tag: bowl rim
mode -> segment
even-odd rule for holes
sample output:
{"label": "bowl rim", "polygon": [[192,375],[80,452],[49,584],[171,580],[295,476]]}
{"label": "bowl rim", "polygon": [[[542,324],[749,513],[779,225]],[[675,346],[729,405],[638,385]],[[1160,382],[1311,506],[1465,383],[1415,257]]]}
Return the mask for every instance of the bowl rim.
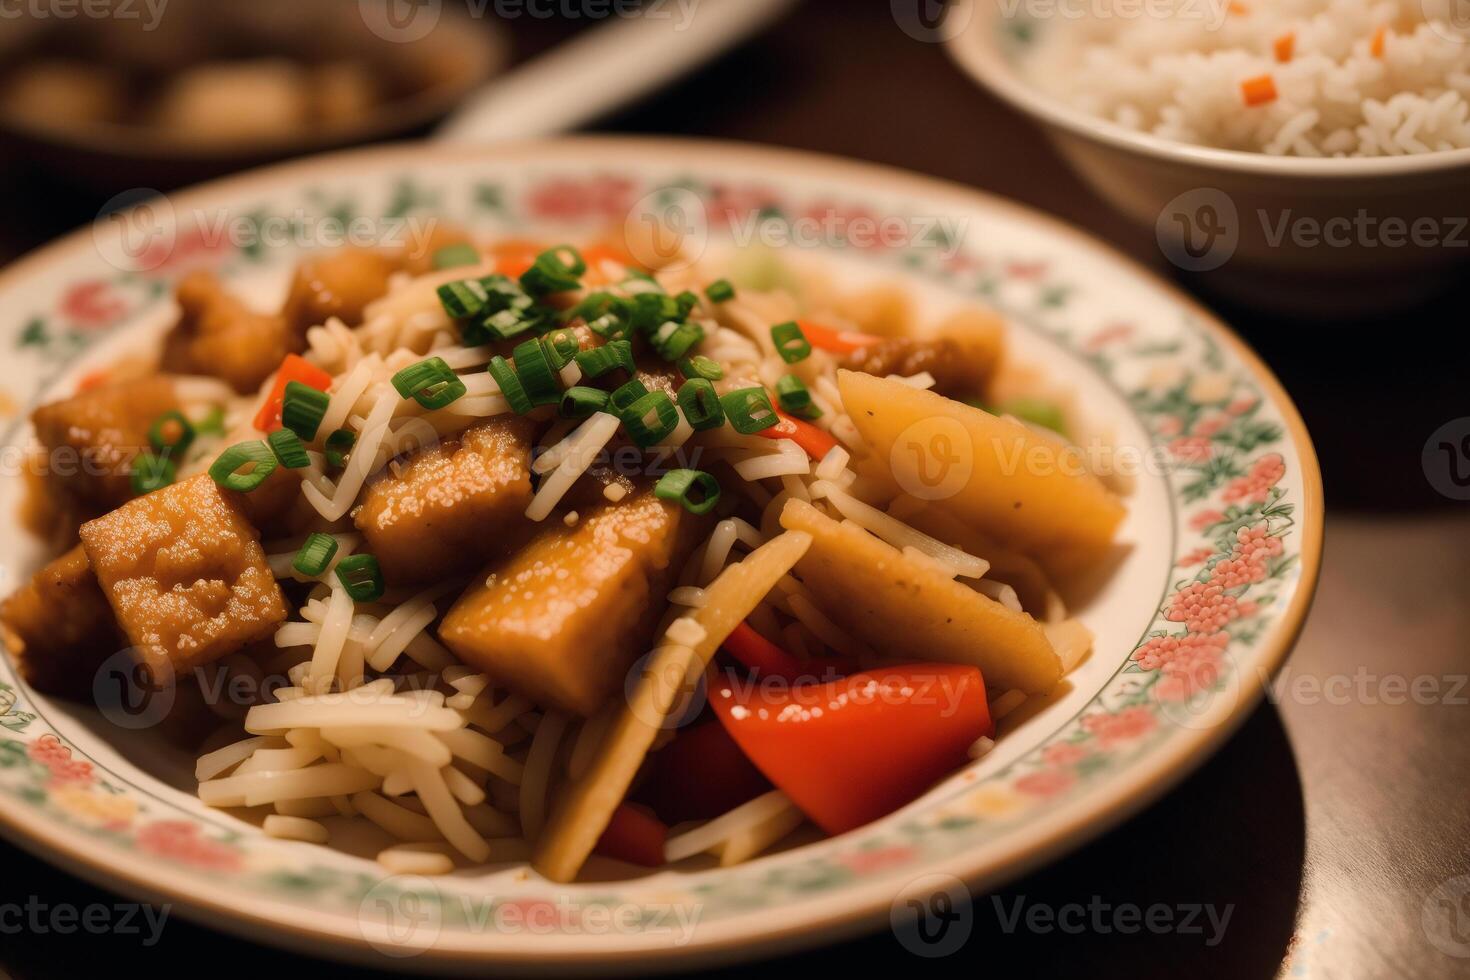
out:
{"label": "bowl rim", "polygon": [[[1259,646],[1259,668],[1243,675],[1238,699],[1218,723],[1183,731],[1142,762],[1119,774],[1110,791],[1086,807],[1063,808],[1040,819],[1036,838],[999,866],[946,867],[975,892],[1016,878],[1095,839],[1160,798],[1213,755],[1254,712],[1302,632],[1318,583],[1325,529],[1323,488],[1316,450],[1295,403],[1265,362],[1219,317],[1152,270],[1057,217],[985,191],[907,170],[830,155],[740,141],[628,136],[578,136],[480,146],[448,146],[416,141],[339,151],[258,168],[193,186],[173,195],[176,204],[198,204],[257,185],[336,171],[366,162],[422,160],[426,153],[461,162],[487,158],[527,161],[563,153],[594,159],[623,153],[667,159],[744,156],[754,165],[790,166],[943,201],[968,200],[1018,216],[1137,276],[1146,285],[1175,302],[1248,369],[1265,397],[1280,411],[1287,439],[1299,459],[1302,496],[1300,574],[1289,601]],[[854,885],[848,902],[816,924],[797,921],[750,936],[731,932],[681,947],[568,948],[544,953],[512,948],[487,956],[483,947],[452,945],[391,962],[392,969],[482,975],[487,965],[506,975],[604,975],[634,967],[646,974],[747,961],[839,941],[876,928],[887,920],[894,884],[881,879]],[[251,941],[312,955],[384,968],[383,958],[364,937],[283,918],[264,909],[269,903],[204,884],[162,864],[112,864],[58,826],[0,807],[0,827],[8,841],[67,871],[120,894],[171,904],[182,917]],[[0,289],[95,246],[88,224],[0,268]]]}
{"label": "bowl rim", "polygon": [[1440,174],[1470,168],[1470,147],[1404,156],[1315,158],[1277,155],[1183,143],[1132,129],[1068,105],[1019,78],[999,52],[985,27],[1006,15],[997,0],[952,0],[946,15],[943,44],[952,59],[981,86],[1022,113],[1074,135],[1113,148],[1175,164],[1277,178],[1346,181]]}

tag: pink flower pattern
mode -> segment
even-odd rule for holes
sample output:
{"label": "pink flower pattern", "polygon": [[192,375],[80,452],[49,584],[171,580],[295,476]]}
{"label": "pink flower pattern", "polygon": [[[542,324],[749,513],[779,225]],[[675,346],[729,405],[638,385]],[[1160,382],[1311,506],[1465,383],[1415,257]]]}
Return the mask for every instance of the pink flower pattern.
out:
{"label": "pink flower pattern", "polygon": [[1258,459],[1247,474],[1232,481],[1227,485],[1222,495],[1226,503],[1264,503],[1271,489],[1285,474],[1284,461],[1280,454],[1272,453]]}

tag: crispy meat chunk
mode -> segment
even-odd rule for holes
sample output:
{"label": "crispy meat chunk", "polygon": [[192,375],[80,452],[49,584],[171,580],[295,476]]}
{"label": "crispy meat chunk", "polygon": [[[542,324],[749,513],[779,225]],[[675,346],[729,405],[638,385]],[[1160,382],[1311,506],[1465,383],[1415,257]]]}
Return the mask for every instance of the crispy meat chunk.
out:
{"label": "crispy meat chunk", "polygon": [[501,416],[468,429],[462,436],[413,453],[395,476],[390,468],[367,487],[355,522],[366,538],[368,549],[377,556],[386,579],[397,584],[428,581],[480,566],[492,555],[502,554],[525,536],[525,510],[532,496],[529,468],[533,430],[531,422],[517,416]]}
{"label": "crispy meat chunk", "polygon": [[535,539],[505,560],[492,564],[452,607],[440,627],[439,636],[459,657],[534,701],[588,717],[622,686],[626,673],[647,648],[672,579],[689,552],[702,522],[645,489],[634,497],[589,513],[572,528],[559,521],[545,527]]}
{"label": "crispy meat chunk", "polygon": [[254,393],[266,378],[279,368],[286,353],[299,352],[305,348],[304,331],[293,328],[284,317],[256,312],[223,287],[212,273],[197,270],[180,281],[175,294],[182,314],[165,341],[162,362],[166,371],[219,377],[241,394]]}
{"label": "crispy meat chunk", "polygon": [[336,317],[352,327],[362,322],[364,306],[387,292],[389,279],[399,264],[383,253],[362,248],[345,248],[299,263],[281,316],[292,333],[303,336],[310,327],[323,324],[329,317]]}
{"label": "crispy meat chunk", "polygon": [[110,605],[97,582],[84,549],[78,545],[37,572],[30,582],[0,604],[0,619],[21,676],[39,691],[79,698],[89,695],[95,674],[105,659],[123,646]]}
{"label": "crispy meat chunk", "polygon": [[144,662],[166,677],[217,659],[269,634],[288,615],[285,600],[271,573],[253,527],[245,520],[238,497],[220,489],[207,475],[199,475],[138,498],[81,528],[82,544],[123,631]]}
{"label": "crispy meat chunk", "polygon": [[137,454],[149,448],[148,428],[161,413],[180,408],[173,380],[161,375],[96,387],[37,409],[32,416],[38,439],[49,453],[45,472],[63,492],[80,501],[108,508],[117,507],[132,498],[131,465]]}
{"label": "crispy meat chunk", "polygon": [[975,308],[956,312],[941,323],[932,337],[893,337],[848,354],[841,366],[881,377],[891,374],[908,376],[928,371],[935,379],[934,391],[949,397],[964,399],[983,396],[1003,354],[1004,325],[1000,318],[987,310]]}

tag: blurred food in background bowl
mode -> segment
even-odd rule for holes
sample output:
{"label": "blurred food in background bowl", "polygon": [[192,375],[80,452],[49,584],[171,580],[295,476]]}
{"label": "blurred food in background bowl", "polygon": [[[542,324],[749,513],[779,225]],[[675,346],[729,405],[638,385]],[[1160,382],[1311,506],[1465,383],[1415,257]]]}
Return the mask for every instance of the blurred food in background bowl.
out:
{"label": "blurred food in background bowl", "polygon": [[977,82],[1036,120],[1080,176],[1123,214],[1154,230],[1162,253],[1202,287],[1274,310],[1320,317],[1390,309],[1433,293],[1459,275],[1470,252],[1470,153],[1466,120],[1470,33],[1437,7],[1448,0],[1294,0],[1259,7],[1225,0],[1097,0],[1078,6],[1043,0],[956,0],[949,12],[948,51]]}
{"label": "blurred food in background bowl", "polygon": [[170,0],[164,5],[93,3],[87,9],[108,13],[64,18],[25,5],[6,13],[6,32],[0,36],[0,138],[17,156],[94,187],[113,189],[142,185],[164,188],[303,153],[424,133],[506,63],[505,45],[495,28],[457,8],[441,9],[431,30],[395,31],[370,17],[374,7],[351,0],[257,0],[247,5],[201,0]]}

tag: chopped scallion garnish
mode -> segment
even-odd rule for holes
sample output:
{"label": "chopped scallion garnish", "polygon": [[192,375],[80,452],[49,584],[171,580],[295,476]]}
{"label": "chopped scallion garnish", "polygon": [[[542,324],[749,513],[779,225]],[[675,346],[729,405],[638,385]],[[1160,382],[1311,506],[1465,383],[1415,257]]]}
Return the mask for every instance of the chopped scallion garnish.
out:
{"label": "chopped scallion garnish", "polygon": [[586,271],[586,264],[579,252],[570,245],[561,245],[541,253],[530,268],[520,278],[521,285],[529,295],[538,296],[575,289],[580,285],[580,278]]}
{"label": "chopped scallion garnish", "polygon": [[207,473],[218,484],[228,489],[240,492],[250,492],[262,484],[276,469],[277,461],[270,447],[262,440],[250,440],[228,448],[218,457]]}
{"label": "chopped scallion garnish", "polygon": [[504,357],[496,356],[489,363],[488,370],[496,382],[504,396],[508,401],[512,410],[518,414],[525,414],[535,407],[525,390],[515,370]]}
{"label": "chopped scallion garnish", "polygon": [[524,391],[534,405],[552,404],[560,399],[561,391],[557,373],[553,368],[545,347],[539,338],[533,338],[516,346],[512,353],[515,370]]}
{"label": "chopped scallion garnish", "polygon": [[175,409],[164,413],[154,420],[148,431],[149,442],[155,452],[160,456],[176,460],[182,457],[194,440],[196,430],[183,414]]}
{"label": "chopped scallion garnish", "polygon": [[637,369],[633,358],[631,341],[623,340],[614,340],[605,345],[578,352],[575,359],[582,371],[584,377],[595,378],[620,368],[632,373]]}
{"label": "chopped scallion garnish", "polygon": [[459,243],[443,247],[435,251],[431,258],[431,265],[436,270],[441,270],[465,266],[479,265],[481,258],[479,251],[473,246],[467,243]]}
{"label": "chopped scallion garnish", "polygon": [[690,426],[698,432],[718,427],[724,424],[725,416],[719,397],[712,382],[704,378],[692,378],[684,383],[678,390],[678,404]]}
{"label": "chopped scallion garnish", "polygon": [[339,542],[332,535],[314,531],[307,538],[293,559],[292,567],[305,577],[317,577],[324,573],[339,549]]}
{"label": "chopped scallion garnish", "polygon": [[297,381],[290,381],[285,385],[281,419],[284,426],[292,430],[306,443],[314,440],[329,403],[330,399],[328,394]]}
{"label": "chopped scallion garnish", "polygon": [[654,391],[641,396],[619,412],[619,416],[632,442],[643,449],[652,446],[669,436],[678,426],[679,414],[672,400],[663,391]]}
{"label": "chopped scallion garnish", "polygon": [[351,555],[342,559],[335,568],[336,576],[350,597],[357,602],[372,602],[382,597],[385,591],[385,586],[378,560],[372,554],[363,554]]}
{"label": "chopped scallion garnish", "polygon": [[559,406],[559,415],[564,418],[582,419],[588,417],[606,408],[610,398],[609,393],[600,389],[587,386],[573,386],[563,393]]}
{"label": "chopped scallion garnish", "polygon": [[269,434],[266,440],[275,457],[284,468],[291,469],[305,468],[310,465],[310,460],[300,438],[291,430],[284,427]]}
{"label": "chopped scallion garnish", "polygon": [[753,434],[778,424],[780,420],[772,405],[767,391],[762,387],[750,387],[729,392],[721,397],[721,403],[727,417],[736,431],[742,434]]}
{"label": "chopped scallion garnish", "polygon": [[718,504],[721,494],[721,488],[715,477],[703,471],[687,469],[678,469],[666,473],[655,486],[655,496],[661,499],[679,502],[688,512],[697,515],[707,514]]}
{"label": "chopped scallion garnish", "polygon": [[811,393],[803,381],[795,375],[784,375],[777,381],[776,390],[781,407],[789,413],[809,419],[819,418],[822,413],[813,403]]}
{"label": "chopped scallion garnish", "polygon": [[347,455],[355,444],[356,436],[351,430],[343,428],[335,430],[327,436],[324,446],[326,460],[330,466],[338,468],[344,466],[347,460]]}
{"label": "chopped scallion garnish", "polygon": [[786,363],[795,363],[805,359],[812,353],[812,346],[805,337],[799,325],[794,321],[776,325],[770,328],[770,333],[778,354]]}
{"label": "chopped scallion garnish", "polygon": [[465,395],[467,389],[464,383],[441,357],[431,357],[397,371],[390,380],[402,398],[412,398],[425,409],[434,410],[443,408]]}
{"label": "chopped scallion garnish", "polygon": [[614,414],[621,414],[623,410],[631,406],[635,402],[649,393],[645,385],[638,378],[633,378],[612,391],[609,401],[609,406]]}
{"label": "chopped scallion garnish", "polygon": [[736,292],[733,285],[728,279],[720,279],[706,287],[705,294],[710,301],[716,303],[724,303],[734,298]]}
{"label": "chopped scallion garnish", "polygon": [[723,369],[718,362],[704,355],[694,355],[679,360],[679,368],[684,377],[692,379],[697,377],[712,381],[721,380],[724,375]]}

